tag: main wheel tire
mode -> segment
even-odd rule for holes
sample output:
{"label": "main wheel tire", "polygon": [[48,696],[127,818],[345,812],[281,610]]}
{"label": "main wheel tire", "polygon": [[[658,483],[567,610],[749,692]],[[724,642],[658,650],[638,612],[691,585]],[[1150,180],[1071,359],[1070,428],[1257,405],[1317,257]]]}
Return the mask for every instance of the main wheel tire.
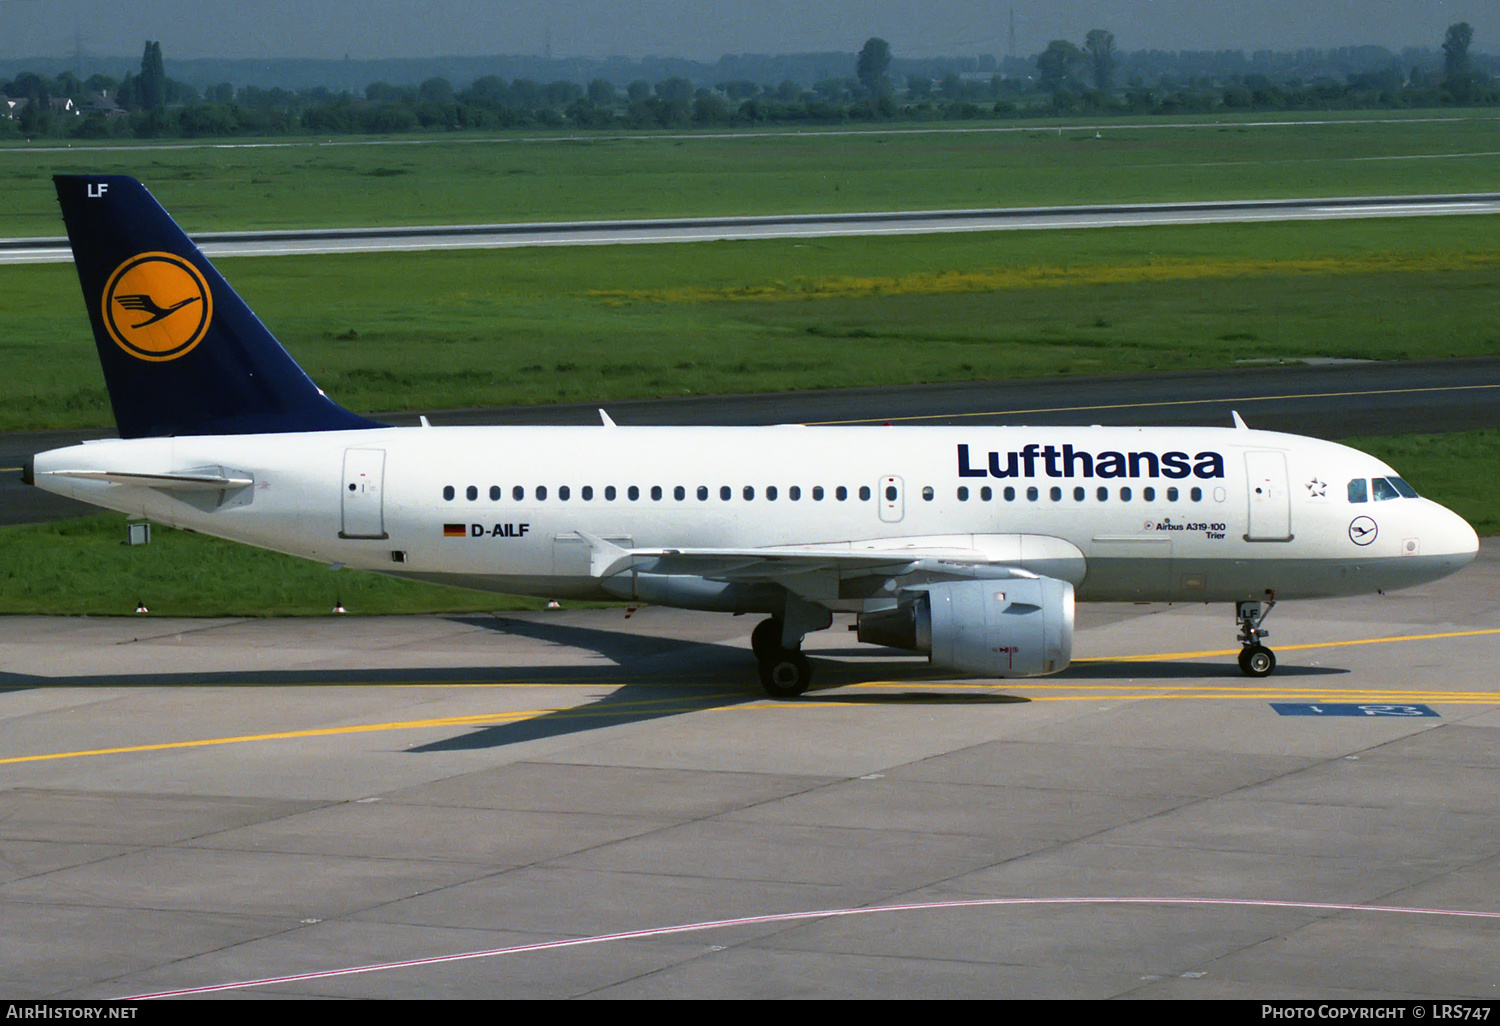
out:
{"label": "main wheel tire", "polygon": [[751,633],[751,647],[758,661],[764,662],[782,648],[781,641],[784,624],[781,620],[773,617],[759,623]]}
{"label": "main wheel tire", "polygon": [[761,682],[768,695],[775,698],[794,698],[804,693],[809,688],[811,677],[811,665],[808,659],[797,650],[778,650],[760,661],[759,665]]}
{"label": "main wheel tire", "polygon": [[1276,664],[1274,653],[1267,647],[1258,644],[1243,647],[1238,658],[1240,668],[1245,675],[1258,678],[1265,677],[1274,671]]}

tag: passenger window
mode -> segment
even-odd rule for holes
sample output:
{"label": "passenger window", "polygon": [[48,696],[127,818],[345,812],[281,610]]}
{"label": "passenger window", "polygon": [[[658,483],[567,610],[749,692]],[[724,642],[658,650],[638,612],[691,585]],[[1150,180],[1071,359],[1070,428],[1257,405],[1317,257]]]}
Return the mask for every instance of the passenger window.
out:
{"label": "passenger window", "polygon": [[1074,489],[1074,500],[1080,502],[1084,501],[1086,494],[1086,490],[1081,486],[1076,486]]}
{"label": "passenger window", "polygon": [[631,501],[638,501],[640,494],[638,486],[629,486],[627,490],[627,498]]}
{"label": "passenger window", "polygon": [[1030,486],[1027,490],[1026,494],[1028,501],[1037,501],[1039,494],[1037,486]]}
{"label": "passenger window", "polygon": [[674,487],[674,499],[678,501],[684,501],[686,494],[685,488],[679,485]]}
{"label": "passenger window", "polygon": [[1177,487],[1168,487],[1166,494],[1167,501],[1172,502],[1178,501],[1179,494]]}
{"label": "passenger window", "polygon": [[1144,487],[1142,495],[1144,501],[1149,502],[1155,501],[1155,491],[1154,487]]}
{"label": "passenger window", "polygon": [[1130,487],[1122,487],[1120,490],[1120,500],[1128,502],[1132,498],[1132,493]]}
{"label": "passenger window", "polygon": [[593,490],[592,486],[583,486],[580,493],[581,497],[584,501],[591,501],[593,498]]}
{"label": "passenger window", "polygon": [[536,499],[539,501],[545,500],[547,496],[547,488],[544,486],[538,486],[535,490]]}
{"label": "passenger window", "polygon": [[524,488],[518,485],[513,487],[512,492],[512,498],[516,501],[522,501],[524,498]]}
{"label": "passenger window", "polygon": [[707,487],[699,485],[697,489],[696,494],[699,501],[706,501],[709,497],[709,491]]}
{"label": "passenger window", "polygon": [[[1008,486],[1004,489],[1004,497],[1007,502],[1014,501],[1016,494],[1014,487]],[[1034,495],[1030,497],[1034,498]]]}
{"label": "passenger window", "polygon": [[798,501],[801,497],[801,490],[799,486],[790,486],[788,489],[788,498],[792,501]]}
{"label": "passenger window", "polygon": [[743,491],[743,498],[748,501],[753,500],[755,492],[753,486],[744,486]]}
{"label": "passenger window", "polygon": [[814,486],[811,493],[814,501],[822,501],[824,497],[824,490],[822,486]]}
{"label": "passenger window", "polygon": [[933,501],[935,494],[933,487],[929,486],[924,486],[922,493],[923,501]]}
{"label": "passenger window", "polygon": [[967,487],[962,486],[957,489],[957,497],[959,501],[964,502],[968,501],[969,497],[969,491]]}
{"label": "passenger window", "polygon": [[661,486],[652,486],[650,490],[650,496],[653,501],[660,501],[663,493]]}
{"label": "passenger window", "polygon": [[1202,498],[1202,491],[1200,487],[1193,487],[1190,492],[1190,499],[1194,502],[1200,502]]}
{"label": "passenger window", "polygon": [[499,501],[502,495],[502,489],[496,485],[492,485],[489,490],[489,497],[491,501]]}
{"label": "passenger window", "polygon": [[721,486],[720,491],[720,497],[722,501],[729,501],[732,496],[732,489],[728,486]]}
{"label": "passenger window", "polygon": [[466,496],[469,501],[476,501],[478,496],[478,491],[477,487],[472,485],[467,487],[466,492]]}
{"label": "passenger window", "polygon": [[837,486],[835,492],[835,496],[838,501],[846,501],[848,494],[846,486]]}
{"label": "passenger window", "polygon": [[765,494],[767,501],[775,501],[778,496],[778,489],[774,486],[768,486],[765,490]]}
{"label": "passenger window", "polygon": [[1050,499],[1055,502],[1061,501],[1062,495],[1062,491],[1060,487],[1054,486],[1050,489]]}
{"label": "passenger window", "polygon": [[612,486],[606,486],[604,493],[604,498],[608,501],[615,501],[617,493],[616,487],[611,485]]}
{"label": "passenger window", "polygon": [[443,498],[447,501],[452,501],[456,494],[453,486],[450,485],[443,488]]}
{"label": "passenger window", "polygon": [[869,501],[872,494],[871,490],[869,486],[862,486],[859,490],[859,497],[861,501]]}
{"label": "passenger window", "polygon": [[987,502],[992,500],[993,492],[989,486],[982,486],[980,492],[980,499]]}
{"label": "passenger window", "polygon": [[567,501],[570,497],[570,490],[569,486],[560,486],[558,490],[558,499],[561,501]]}

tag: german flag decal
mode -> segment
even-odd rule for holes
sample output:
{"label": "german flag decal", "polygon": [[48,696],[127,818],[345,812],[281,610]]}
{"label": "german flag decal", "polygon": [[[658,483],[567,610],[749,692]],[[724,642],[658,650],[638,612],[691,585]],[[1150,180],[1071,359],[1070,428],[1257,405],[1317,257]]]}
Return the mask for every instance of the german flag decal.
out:
{"label": "german flag decal", "polygon": [[445,523],[443,526],[443,533],[444,537],[466,537],[468,532],[465,524],[459,523]]}

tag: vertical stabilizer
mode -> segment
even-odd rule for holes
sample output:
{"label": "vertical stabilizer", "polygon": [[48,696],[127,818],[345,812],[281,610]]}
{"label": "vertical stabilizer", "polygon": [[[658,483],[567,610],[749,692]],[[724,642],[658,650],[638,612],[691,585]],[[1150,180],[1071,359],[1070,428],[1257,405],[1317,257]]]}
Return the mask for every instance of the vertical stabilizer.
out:
{"label": "vertical stabilizer", "polygon": [[359,429],[381,426],[339,407],[323,394],[138,180],[116,175],[58,175],[54,179],[119,432],[123,438]]}

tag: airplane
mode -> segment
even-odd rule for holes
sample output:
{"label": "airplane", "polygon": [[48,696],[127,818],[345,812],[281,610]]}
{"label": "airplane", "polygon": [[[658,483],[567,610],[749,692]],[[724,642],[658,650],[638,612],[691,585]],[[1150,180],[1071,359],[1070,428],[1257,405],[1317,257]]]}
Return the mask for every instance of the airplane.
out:
{"label": "airplane", "polygon": [[138,180],[116,175],[58,175],[54,179],[120,436],[36,454],[22,477],[40,488],[130,515],[335,565],[448,585],[550,598],[602,599],[765,616],[750,638],[764,691],[781,699],[804,694],[813,678],[802,640],[850,612],[859,641],[925,654],[935,666],[992,679],[1061,672],[1072,658],[1075,602],[1221,602],[1234,604],[1242,673],[1261,678],[1276,668],[1263,620],[1279,599],[1354,595],[1423,584],[1455,572],[1477,558],[1477,534],[1460,516],[1418,494],[1386,464],[1357,450],[1322,440],[1249,428],[1236,413],[1232,427],[619,427],[602,411],[599,426],[535,427],[386,426],[339,407],[317,387]]}

